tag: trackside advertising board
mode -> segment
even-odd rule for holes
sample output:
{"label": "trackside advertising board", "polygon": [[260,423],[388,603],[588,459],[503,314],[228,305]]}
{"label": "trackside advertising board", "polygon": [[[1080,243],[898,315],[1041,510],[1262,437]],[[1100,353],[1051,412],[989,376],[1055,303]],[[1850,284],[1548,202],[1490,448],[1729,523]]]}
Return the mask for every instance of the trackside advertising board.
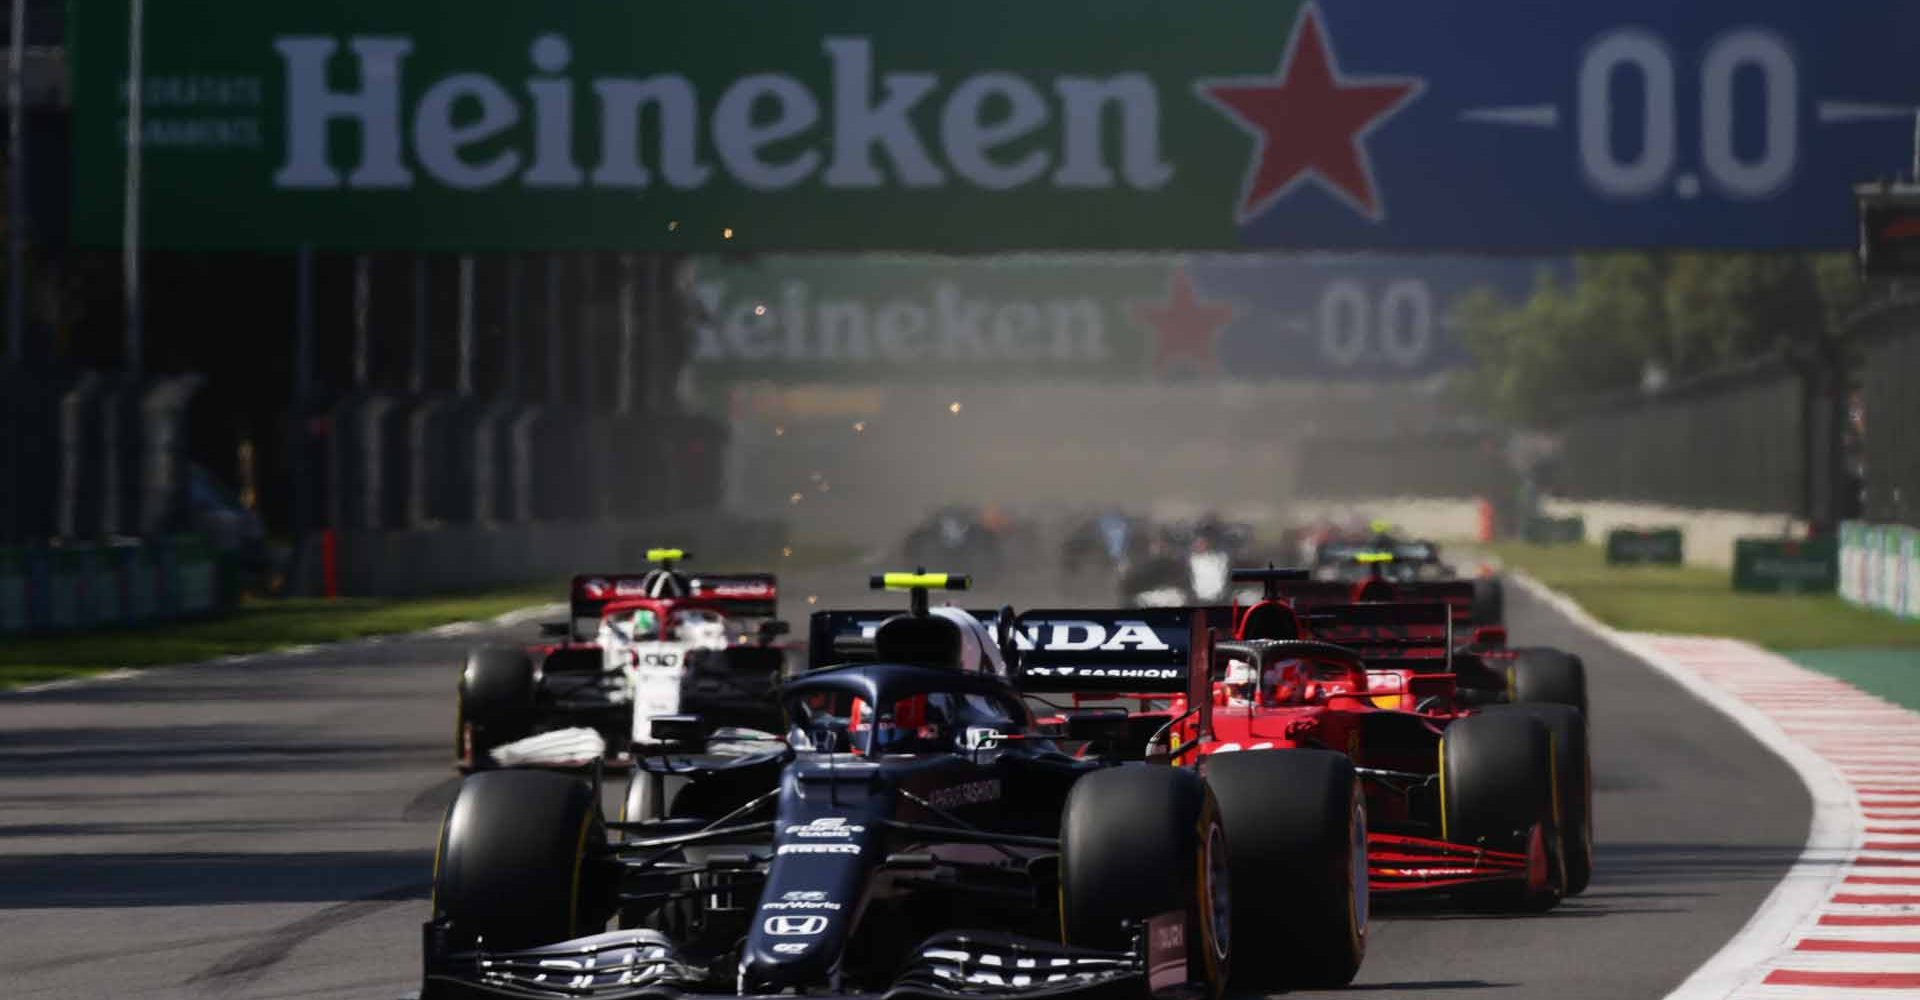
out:
{"label": "trackside advertising board", "polygon": [[1838,591],[1843,599],[1854,604],[1886,611],[1904,618],[1920,618],[1920,529],[1898,524],[1874,524],[1866,522],[1843,522],[1840,535]]}
{"label": "trackside advertising board", "polygon": [[[1852,247],[1856,228],[1847,185],[1906,165],[1920,77],[1911,71],[1920,7],[1909,0],[1712,0],[1540,5],[1522,0],[1470,3],[1112,0],[1105,3],[857,0],[612,3],[601,0],[342,0],[321,4],[172,0],[147,10],[143,91],[147,240],[165,248],[476,249],[1229,249],[1267,247],[1523,250],[1569,246]],[[102,246],[119,240],[126,117],[127,0],[73,0],[69,35],[75,76],[76,237]]]}
{"label": "trackside advertising board", "polygon": [[1570,272],[1565,258],[1264,254],[1207,254],[1176,258],[1113,254],[968,257],[773,254],[743,259],[704,255],[694,262],[694,292],[702,308],[691,361],[703,378],[819,381],[1046,378],[1091,380],[1225,375],[1251,379],[1317,378],[1368,379],[1420,378],[1469,360],[1448,318],[1454,304],[1472,288],[1492,289],[1511,299],[1524,296],[1540,273]]}

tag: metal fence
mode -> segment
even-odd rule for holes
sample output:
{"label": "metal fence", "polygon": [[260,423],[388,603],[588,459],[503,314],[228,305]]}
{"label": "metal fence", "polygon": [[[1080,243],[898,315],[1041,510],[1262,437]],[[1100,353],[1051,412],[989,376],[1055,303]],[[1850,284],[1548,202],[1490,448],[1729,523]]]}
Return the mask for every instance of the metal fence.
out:
{"label": "metal fence", "polygon": [[307,498],[317,527],[399,530],[471,525],[623,519],[710,508],[718,505],[727,429],[717,420],[689,415],[620,416],[567,407],[453,396],[414,396],[358,393],[345,396],[300,426],[311,474],[300,477],[314,492]]}
{"label": "metal fence", "polygon": [[1868,521],[1920,526],[1920,392],[1915,391],[1915,378],[1920,375],[1920,324],[1909,310],[1903,329],[1889,329],[1868,342],[1862,353],[1859,394],[1854,404],[1861,426],[1860,465],[1862,469],[1864,516]]}
{"label": "metal fence", "polygon": [[1386,436],[1332,436],[1307,439],[1300,448],[1294,482],[1300,495],[1329,501],[1404,496],[1459,499],[1487,498],[1502,502],[1514,493],[1515,478],[1506,459],[1505,434],[1490,431]]}
{"label": "metal fence", "polygon": [[1801,375],[1779,363],[1701,380],[1655,395],[1639,396],[1576,413],[1559,429],[1563,443],[1558,455],[1541,477],[1546,490],[1569,499],[1632,502],[1696,508],[1805,515],[1809,507],[1809,447],[1807,391]]}

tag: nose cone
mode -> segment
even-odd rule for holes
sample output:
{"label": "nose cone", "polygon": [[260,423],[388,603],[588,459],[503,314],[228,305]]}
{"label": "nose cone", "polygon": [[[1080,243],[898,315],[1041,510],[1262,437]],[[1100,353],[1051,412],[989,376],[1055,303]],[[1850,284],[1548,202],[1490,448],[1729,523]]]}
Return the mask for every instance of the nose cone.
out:
{"label": "nose cone", "polygon": [[877,863],[882,849],[878,816],[863,809],[840,813],[782,817],[776,832],[775,853],[742,956],[742,978],[750,991],[826,986],[844,950],[872,866]]}

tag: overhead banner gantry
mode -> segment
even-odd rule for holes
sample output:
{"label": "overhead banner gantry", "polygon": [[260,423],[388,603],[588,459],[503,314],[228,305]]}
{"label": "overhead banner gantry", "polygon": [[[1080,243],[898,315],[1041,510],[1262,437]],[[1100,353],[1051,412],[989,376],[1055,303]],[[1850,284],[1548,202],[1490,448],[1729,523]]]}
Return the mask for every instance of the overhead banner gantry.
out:
{"label": "overhead banner gantry", "polygon": [[[147,10],[143,112],[147,241],[172,248],[786,250],[1230,249],[1284,247],[1519,251],[1566,247],[1848,248],[1856,241],[1848,184],[1905,167],[1919,95],[1920,6],[1907,0],[1555,3],[1503,0],[1473,3],[1108,0],[1098,3],[710,0],[624,4],[593,0],[343,0],[322,4],[173,0]],[[111,245],[121,234],[128,37],[126,0],[73,3],[77,236]]]}

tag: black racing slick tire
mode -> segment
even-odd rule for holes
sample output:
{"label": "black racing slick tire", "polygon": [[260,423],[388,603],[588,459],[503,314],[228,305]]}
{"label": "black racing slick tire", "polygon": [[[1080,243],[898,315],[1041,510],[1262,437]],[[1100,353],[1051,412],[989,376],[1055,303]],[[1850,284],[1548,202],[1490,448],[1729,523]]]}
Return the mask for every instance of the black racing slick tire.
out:
{"label": "black racing slick tire", "polygon": [[1516,704],[1531,704],[1544,703],[1568,705],[1588,713],[1587,688],[1583,661],[1576,655],[1548,647],[1528,647],[1516,649],[1508,666],[1509,701]]}
{"label": "black racing slick tire", "polygon": [[606,853],[606,831],[591,783],[573,776],[542,770],[500,770],[471,775],[464,781],[444,820],[436,855],[432,907],[436,919],[445,923],[453,940],[494,950],[524,948],[564,941],[601,931],[609,914],[610,884],[596,868]]}
{"label": "black racing slick tire", "polygon": [[1502,580],[1496,576],[1474,578],[1471,608],[1472,624],[1476,626],[1500,626],[1504,624],[1504,589]]}
{"label": "black racing slick tire", "polygon": [[1565,895],[1578,895],[1590,884],[1593,868],[1593,839],[1592,826],[1593,796],[1587,723],[1584,715],[1570,706],[1554,704],[1529,704],[1517,706],[1494,706],[1486,712],[1524,712],[1542,721],[1551,733],[1555,762],[1559,812],[1557,823],[1566,875]]}
{"label": "black racing slick tire", "polygon": [[1558,788],[1552,735],[1546,723],[1527,712],[1487,712],[1456,720],[1448,726],[1439,743],[1440,805],[1443,838],[1449,842],[1532,856],[1534,850],[1545,852],[1545,877],[1519,880],[1511,892],[1496,892],[1490,897],[1505,905],[1527,910],[1545,910],[1558,903],[1566,883],[1556,824]]}
{"label": "black racing slick tire", "polygon": [[1369,904],[1365,805],[1353,764],[1346,755],[1324,750],[1289,749],[1218,753],[1206,759],[1205,774],[1221,810],[1231,855],[1232,925],[1243,941],[1258,943],[1235,956],[1234,987],[1266,990],[1290,987],[1336,988],[1351,982],[1365,955]]}
{"label": "black racing slick tire", "polygon": [[1230,876],[1225,829],[1211,791],[1189,770],[1133,764],[1094,772],[1074,783],[1062,813],[1060,902],[1063,939],[1067,944],[1113,951],[1131,950],[1137,925],[1166,913],[1184,915],[1189,981],[1202,986],[1208,999],[1221,997],[1231,974],[1231,917]]}
{"label": "black racing slick tire", "polygon": [[524,650],[508,646],[486,646],[471,650],[457,686],[456,757],[472,767],[487,767],[491,749],[531,736],[534,723],[536,678],[532,660]]}

